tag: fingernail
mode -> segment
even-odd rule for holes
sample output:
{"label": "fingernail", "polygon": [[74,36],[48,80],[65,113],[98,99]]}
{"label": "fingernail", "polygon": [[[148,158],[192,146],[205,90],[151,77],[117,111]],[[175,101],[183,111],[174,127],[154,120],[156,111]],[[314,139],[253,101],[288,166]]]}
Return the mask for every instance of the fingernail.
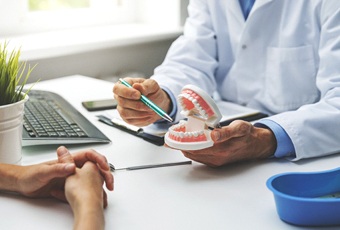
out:
{"label": "fingernail", "polygon": [[58,150],[60,151],[58,151],[60,154],[61,155],[67,154],[68,152],[68,150],[63,146],[61,146],[61,148],[60,146]]}
{"label": "fingernail", "polygon": [[65,154],[67,151],[67,149],[63,146],[59,147],[58,149],[61,154]]}
{"label": "fingernail", "polygon": [[213,137],[213,138],[215,141],[219,141],[221,137],[220,132],[216,131],[214,131],[213,133],[212,131]]}

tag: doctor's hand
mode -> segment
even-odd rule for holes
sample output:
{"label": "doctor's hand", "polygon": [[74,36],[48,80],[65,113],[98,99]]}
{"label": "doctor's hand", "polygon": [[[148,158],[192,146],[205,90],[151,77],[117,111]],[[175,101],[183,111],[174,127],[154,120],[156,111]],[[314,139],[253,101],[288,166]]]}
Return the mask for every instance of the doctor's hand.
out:
{"label": "doctor's hand", "polygon": [[120,83],[116,83],[113,88],[114,96],[118,104],[117,109],[121,116],[124,121],[130,124],[135,125],[140,127],[148,125],[153,123],[162,118],[142,102],[140,100],[142,94],[149,98],[152,101],[166,112],[168,113],[171,108],[171,101],[167,93],[162,90],[156,81],[152,79],[134,78],[124,78],[133,88],[129,88],[124,85]]}
{"label": "doctor's hand", "polygon": [[271,130],[263,128],[254,127],[251,123],[239,120],[233,122],[228,126],[223,127],[219,129],[215,129],[210,133],[214,143],[212,147],[200,150],[190,151],[182,151],[186,157],[209,166],[216,167],[235,162],[252,160],[263,159],[267,158],[274,154],[276,147],[276,140],[274,135]]}

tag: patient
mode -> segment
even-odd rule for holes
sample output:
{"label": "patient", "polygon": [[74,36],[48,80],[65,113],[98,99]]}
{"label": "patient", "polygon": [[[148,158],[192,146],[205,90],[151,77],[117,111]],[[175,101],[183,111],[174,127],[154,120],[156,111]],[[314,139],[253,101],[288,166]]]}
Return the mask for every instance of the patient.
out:
{"label": "patient", "polygon": [[71,155],[67,149],[62,146],[57,149],[58,159],[38,164],[26,166],[3,164],[0,163],[0,190],[5,191],[16,192],[24,196],[32,198],[55,198],[69,203],[74,214],[74,229],[104,229],[104,215],[103,210],[107,205],[107,196],[103,188],[104,180],[108,190],[113,191],[113,177],[110,171],[106,158],[102,155],[93,150],[85,150],[77,152]]}

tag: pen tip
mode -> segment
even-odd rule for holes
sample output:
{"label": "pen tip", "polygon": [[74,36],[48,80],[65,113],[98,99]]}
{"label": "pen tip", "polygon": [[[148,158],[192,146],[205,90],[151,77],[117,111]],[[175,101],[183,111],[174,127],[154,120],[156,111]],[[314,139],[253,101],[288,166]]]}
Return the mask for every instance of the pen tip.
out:
{"label": "pen tip", "polygon": [[173,120],[170,116],[166,116],[163,118],[169,122],[173,122]]}

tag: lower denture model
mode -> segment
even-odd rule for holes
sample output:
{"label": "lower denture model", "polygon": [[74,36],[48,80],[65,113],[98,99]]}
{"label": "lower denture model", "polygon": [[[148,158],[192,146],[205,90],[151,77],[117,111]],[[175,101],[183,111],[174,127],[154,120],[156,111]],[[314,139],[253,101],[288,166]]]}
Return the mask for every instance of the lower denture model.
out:
{"label": "lower denture model", "polygon": [[213,142],[210,136],[211,131],[208,127],[214,128],[218,126],[222,116],[217,106],[212,98],[203,90],[193,85],[188,85],[183,88],[181,94],[178,95],[178,100],[182,108],[181,114],[187,118],[187,121],[181,120],[178,124],[171,126],[165,136],[165,142],[169,147],[182,150],[197,150],[207,148],[212,146]]}

